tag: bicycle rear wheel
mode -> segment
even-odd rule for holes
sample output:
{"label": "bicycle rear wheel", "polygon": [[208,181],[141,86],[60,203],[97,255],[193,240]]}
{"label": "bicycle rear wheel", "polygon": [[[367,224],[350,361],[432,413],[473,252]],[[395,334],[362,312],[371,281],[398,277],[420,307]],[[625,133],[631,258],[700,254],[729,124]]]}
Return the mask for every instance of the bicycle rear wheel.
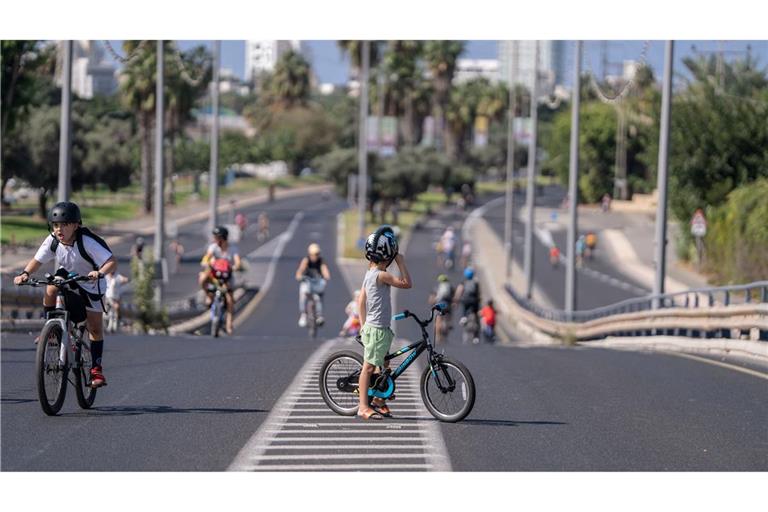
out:
{"label": "bicycle rear wheel", "polygon": [[475,384],[469,371],[462,363],[441,356],[435,363],[435,373],[428,365],[424,371],[421,378],[420,388],[424,404],[432,415],[440,421],[449,422],[457,422],[465,418],[472,410],[475,399]]}
{"label": "bicycle rear wheel", "polygon": [[93,366],[90,349],[90,346],[84,339],[78,346],[76,350],[76,360],[78,363],[74,370],[75,376],[75,385],[77,400],[80,407],[84,409],[88,409],[93,405],[97,391],[97,389],[91,387],[91,380],[90,371]]}
{"label": "bicycle rear wheel", "polygon": [[36,351],[36,361],[35,370],[39,402],[46,415],[56,415],[62,407],[66,394],[68,369],[65,362],[60,362],[60,355],[62,351],[62,342],[63,334],[60,324],[56,322],[48,322],[43,327]]}
{"label": "bicycle rear wheel", "polygon": [[333,354],[327,359],[320,370],[319,383],[320,393],[328,407],[338,414],[346,416],[353,416],[357,413],[359,405],[359,395],[355,392],[358,388],[359,378],[363,363],[362,357],[358,353],[351,351],[342,351]]}

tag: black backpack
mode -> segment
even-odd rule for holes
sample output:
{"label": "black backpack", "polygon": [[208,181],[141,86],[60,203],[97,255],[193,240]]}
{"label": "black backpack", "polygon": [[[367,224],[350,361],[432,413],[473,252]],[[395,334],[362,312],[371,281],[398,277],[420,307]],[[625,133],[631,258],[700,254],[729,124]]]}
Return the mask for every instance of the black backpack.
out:
{"label": "black backpack", "polygon": [[472,279],[465,282],[464,287],[463,294],[461,300],[463,304],[475,304],[479,302],[479,285],[476,280]]}
{"label": "black backpack", "polygon": [[[82,226],[80,226],[76,231],[76,245],[81,256],[85,260],[90,263],[94,270],[98,270],[99,267],[85,249],[83,239],[83,235],[87,235],[94,240],[111,253],[112,252],[107,243],[100,237],[87,228]],[[53,240],[50,246],[51,251],[55,253],[59,244],[59,240],[51,233]]]}

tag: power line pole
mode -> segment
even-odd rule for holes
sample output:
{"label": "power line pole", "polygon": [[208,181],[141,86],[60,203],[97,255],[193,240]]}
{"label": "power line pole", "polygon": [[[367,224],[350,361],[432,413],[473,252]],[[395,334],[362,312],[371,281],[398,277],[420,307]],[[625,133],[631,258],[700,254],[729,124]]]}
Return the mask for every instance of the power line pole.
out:
{"label": "power line pole", "polygon": [[[665,289],[664,285],[666,268],[666,247],[667,181],[669,142],[669,130],[671,106],[673,58],[674,52],[674,41],[668,40],[665,46],[664,78],[663,83],[661,119],[658,162],[658,176],[657,181],[658,199],[656,219],[655,246],[656,276],[654,286],[654,295],[664,294]],[[659,300],[654,299],[654,308],[661,306]]]}
{"label": "power line pole", "polygon": [[535,41],[533,82],[530,101],[531,131],[528,152],[528,167],[526,200],[527,214],[527,220],[525,234],[525,250],[524,265],[526,280],[526,298],[532,298],[533,281],[533,232],[535,197],[536,164],[537,142],[537,130],[538,118],[537,109],[539,57],[539,42]]}
{"label": "power line pole", "polygon": [[514,192],[514,155],[515,151],[514,128],[514,123],[516,108],[516,104],[515,85],[514,81],[517,64],[517,41],[510,41],[508,60],[509,68],[508,73],[509,95],[509,100],[507,140],[506,196],[505,219],[504,237],[506,253],[505,268],[505,274],[507,281],[511,277],[511,272],[513,252],[512,233],[512,227],[514,212],[513,208]]}
{"label": "power line pole", "polygon": [[577,219],[579,156],[579,135],[580,83],[582,48],[582,41],[576,41],[575,46],[572,104],[569,169],[569,207],[570,219],[567,237],[566,290],[565,295],[565,310],[569,319],[576,306],[576,283],[575,250],[577,227]]}
{"label": "power line pole", "polygon": [[217,224],[218,189],[219,177],[218,169],[219,161],[219,153],[218,149],[219,135],[219,78],[220,56],[220,41],[216,40],[213,44],[213,79],[211,84],[212,122],[209,179],[209,234]]}
{"label": "power line pole", "polygon": [[71,193],[71,100],[72,65],[73,40],[67,40],[63,42],[62,77],[62,97],[61,102],[60,125],[59,165],[58,184],[58,201],[60,202],[69,200]]}
{"label": "power line pole", "polygon": [[358,200],[359,216],[359,242],[363,243],[366,235],[365,230],[365,218],[367,198],[367,124],[368,102],[368,81],[370,57],[370,48],[369,41],[365,40],[362,43],[362,65],[360,81],[359,142],[358,150],[359,178],[359,196]]}
{"label": "power line pole", "polygon": [[156,281],[155,296],[158,305],[162,303],[163,285],[167,278],[165,270],[164,248],[165,244],[164,227],[164,177],[163,154],[164,124],[164,47],[163,40],[157,41],[156,96],[155,157],[155,233],[154,254],[155,264],[160,274]]}

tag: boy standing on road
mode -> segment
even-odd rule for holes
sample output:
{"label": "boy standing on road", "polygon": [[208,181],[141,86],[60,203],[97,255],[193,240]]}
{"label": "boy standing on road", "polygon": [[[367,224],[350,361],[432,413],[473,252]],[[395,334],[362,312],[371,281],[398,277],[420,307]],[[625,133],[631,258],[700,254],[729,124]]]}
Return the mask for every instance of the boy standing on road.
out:
{"label": "boy standing on road", "polygon": [[[359,403],[358,418],[380,420],[391,414],[383,399],[374,399],[373,404],[376,409],[369,406],[367,391],[375,368],[384,366],[384,359],[395,336],[389,327],[392,314],[391,310],[390,291],[392,286],[404,289],[412,288],[412,282],[403,257],[398,251],[398,244],[392,228],[383,225],[368,237],[365,247],[365,257],[370,263],[361,288],[358,306],[362,325],[361,336],[364,348],[364,361],[359,380]],[[393,261],[397,263],[401,276],[397,277],[386,271]]]}
{"label": "boy standing on road", "polygon": [[[59,202],[49,211],[48,220],[52,233],[44,240],[33,259],[29,261],[22,272],[14,278],[14,284],[19,285],[28,280],[30,275],[37,271],[42,265],[55,259],[57,269],[90,277],[90,282],[80,282],[69,286],[83,298],[85,303],[87,328],[91,345],[90,349],[93,366],[90,371],[91,375],[91,387],[99,387],[105,385],[106,381],[102,372],[102,356],[104,343],[102,318],[103,314],[102,297],[107,288],[104,274],[113,273],[117,267],[117,262],[107,245],[102,239],[83,227],[79,208],[74,202]],[[43,302],[46,315],[56,307],[57,288],[51,285],[46,287]]]}

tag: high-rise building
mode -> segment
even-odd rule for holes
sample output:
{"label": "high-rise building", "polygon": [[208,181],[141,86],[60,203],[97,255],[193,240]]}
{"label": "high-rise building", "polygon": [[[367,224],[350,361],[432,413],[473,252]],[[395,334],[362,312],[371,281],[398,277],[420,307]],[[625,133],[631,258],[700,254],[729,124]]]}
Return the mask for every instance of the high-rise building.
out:
{"label": "high-rise building", "polygon": [[[106,59],[106,55],[103,46],[95,41],[82,40],[73,42],[72,69],[72,93],[82,98],[89,99],[99,95],[109,95],[114,94],[117,88],[116,67]],[[63,55],[63,42],[59,42],[58,46],[57,59],[57,84],[61,87],[61,67]]]}
{"label": "high-rise building", "polygon": [[249,40],[245,42],[245,82],[254,82],[262,72],[272,72],[277,62],[282,55],[290,50],[302,53],[302,42],[298,40]]}
{"label": "high-rise building", "polygon": [[[551,94],[556,86],[564,84],[565,72],[565,41],[539,41],[539,89],[542,94]],[[514,82],[522,84],[530,90],[533,84],[534,72],[534,62],[536,41],[530,40],[518,41],[517,62],[517,68],[515,72]],[[500,80],[508,82],[512,45],[510,41],[499,41],[499,66]]]}

